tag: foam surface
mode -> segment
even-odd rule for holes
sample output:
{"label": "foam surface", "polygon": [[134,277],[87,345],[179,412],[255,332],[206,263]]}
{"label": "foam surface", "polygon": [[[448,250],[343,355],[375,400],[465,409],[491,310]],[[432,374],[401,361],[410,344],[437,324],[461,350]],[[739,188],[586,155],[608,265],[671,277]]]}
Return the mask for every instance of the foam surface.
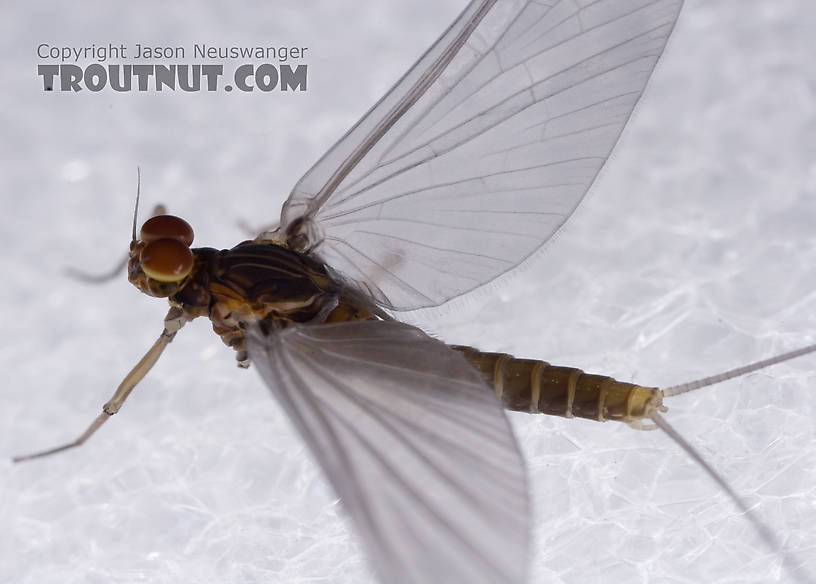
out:
{"label": "foam surface", "polygon": [[[243,3],[228,14],[189,3],[27,3],[15,0],[0,8],[4,89],[0,92],[2,212],[0,219],[4,345],[0,353],[0,459],[71,440],[92,420],[125,373],[160,333],[166,307],[120,280],[92,288],[62,275],[65,265],[104,271],[128,248],[136,165],[142,166],[144,209],[160,201],[195,226],[198,245],[228,247],[245,238],[234,221],[274,222],[288,190],[319,155],[399,76],[461,9],[460,2],[395,2]],[[813,342],[816,322],[816,71],[812,62],[816,10],[805,0],[726,1],[690,1],[642,103],[595,189],[547,252],[501,289],[428,323],[445,340],[570,365],[647,385],[668,385],[701,377]],[[188,325],[118,415],[82,449],[25,465],[0,464],[0,582],[23,584],[74,583],[373,582],[360,549],[342,519],[341,509],[256,373],[236,370],[233,356],[203,321]],[[532,582],[762,582],[791,581],[731,503],[667,437],[614,425],[512,414],[512,422],[528,459],[535,510],[536,538]],[[816,441],[814,397],[816,359],[810,357],[669,401],[668,420],[701,450],[816,575]],[[45,94],[36,75],[36,44],[110,43],[290,44],[310,47],[310,86],[306,94]]]}

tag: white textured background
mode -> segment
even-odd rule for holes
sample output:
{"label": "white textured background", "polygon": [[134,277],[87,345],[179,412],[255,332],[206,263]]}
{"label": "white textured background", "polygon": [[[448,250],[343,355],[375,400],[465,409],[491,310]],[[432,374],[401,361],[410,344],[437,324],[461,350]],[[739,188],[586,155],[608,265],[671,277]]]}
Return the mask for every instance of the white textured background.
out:
{"label": "white textured background", "polygon": [[[121,412],[83,448],[52,458],[13,467],[7,457],[73,439],[96,414],[125,373],[161,331],[165,304],[139,294],[122,279],[93,288],[62,276],[65,265],[105,270],[128,248],[136,164],[142,167],[145,209],[160,200],[195,225],[198,244],[227,248],[243,238],[234,221],[273,222],[289,189],[318,156],[364,112],[450,21],[464,2],[416,1],[232,3],[233,9],[209,9],[192,2],[68,3],[12,1],[0,7],[0,128],[0,247],[0,321],[4,340],[0,358],[0,582],[17,584],[82,583],[365,583],[373,581],[332,496],[284,417],[254,373],[241,371],[204,320],[187,326]],[[815,341],[816,319],[816,10],[810,0],[688,0],[675,35],[638,112],[592,194],[546,254],[504,288],[432,323],[443,339],[571,365],[648,385],[665,385],[697,378]],[[529,463],[537,526],[532,582],[623,583],[775,582],[791,580],[726,498],[665,436],[616,425],[516,415],[511,416]],[[816,358],[810,357],[669,402],[669,420],[716,465],[794,552],[816,573]],[[306,94],[45,94],[36,75],[35,45],[109,43],[287,44],[309,46],[310,88]]]}

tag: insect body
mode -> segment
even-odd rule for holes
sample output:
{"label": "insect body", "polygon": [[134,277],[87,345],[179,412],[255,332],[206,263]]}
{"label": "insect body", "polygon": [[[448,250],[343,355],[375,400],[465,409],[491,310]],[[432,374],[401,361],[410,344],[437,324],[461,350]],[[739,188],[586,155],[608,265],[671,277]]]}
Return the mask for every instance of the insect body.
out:
{"label": "insect body", "polygon": [[[201,316],[208,316],[225,344],[237,350],[239,365],[248,366],[244,332],[255,322],[266,330],[285,328],[290,323],[318,324],[371,320],[385,314],[374,305],[333,279],[327,268],[307,255],[288,249],[284,243],[247,241],[229,250],[218,251],[211,248],[186,249],[192,242],[192,228],[180,218],[161,214],[144,223],[139,240],[133,242],[129,264],[129,279],[140,290],[152,296],[167,296],[174,307],[173,320],[180,309],[185,321]],[[485,353],[469,347],[453,347],[464,355],[474,368],[484,374],[508,409],[601,420],[619,420],[635,425],[661,407],[662,395],[659,391],[619,382],[607,377],[588,375],[577,369],[554,367],[541,361],[515,359],[505,354]]]}
{"label": "insect body", "polygon": [[279,243],[247,241],[229,250],[206,248],[189,249],[192,239],[192,229],[183,219],[161,214],[147,221],[141,230],[140,239],[133,242],[129,262],[129,280],[147,295],[170,298],[171,305],[183,312],[186,321],[205,315],[212,320],[214,329],[227,345],[237,349],[239,363],[247,364],[243,333],[251,323],[264,321],[270,323],[316,323],[369,319],[382,312],[373,305],[354,295],[332,279],[325,266],[311,257],[291,250]]}
{"label": "insect body", "polygon": [[[244,333],[255,323],[264,330],[284,329],[291,324],[324,324],[388,318],[376,305],[332,278],[327,267],[305,254],[291,250],[283,242],[247,241],[229,250],[218,251],[211,248],[186,249],[192,242],[192,228],[180,218],[160,214],[146,222],[141,231],[141,238],[132,244],[128,278],[140,290],[152,296],[168,297],[173,308],[169,320],[178,321],[180,312],[185,322],[200,316],[208,316],[224,343],[236,350],[239,366],[248,366]],[[462,354],[474,368],[482,374],[508,409],[599,420],[619,420],[639,427],[642,420],[662,408],[662,392],[601,376],[587,374],[575,368],[555,367],[542,361],[517,359],[505,354],[485,353],[470,347],[452,347]]]}
{"label": "insect body", "polygon": [[499,400],[512,409],[638,423],[647,416],[658,423],[662,392],[545,364],[445,344],[396,319],[401,312],[442,305],[503,276],[537,251],[572,213],[605,162],[643,90],[679,14],[681,0],[601,0],[586,3],[475,0],[379,103],[298,182],[283,208],[279,228],[228,250],[190,249],[193,231],[180,219],[163,216],[149,220],[131,243],[129,278],[142,292],[169,299],[171,306],[159,339],[121,384],[100,415],[77,441],[37,456],[80,445],[116,412],[185,322],[205,315],[244,367],[252,363],[292,419],[351,516],[382,581],[400,584],[427,582],[521,584],[527,578],[530,515],[524,465]]}
{"label": "insect body", "polygon": [[646,388],[629,383],[616,381],[610,377],[588,374],[576,368],[553,366],[543,361],[514,358],[508,354],[488,353],[469,347],[456,346],[455,349],[463,353],[470,363],[483,374],[507,409],[532,413],[541,413],[566,417],[578,417],[600,421],[614,420],[626,422],[635,427],[641,427],[643,419],[662,409],[663,392],[655,388]]}

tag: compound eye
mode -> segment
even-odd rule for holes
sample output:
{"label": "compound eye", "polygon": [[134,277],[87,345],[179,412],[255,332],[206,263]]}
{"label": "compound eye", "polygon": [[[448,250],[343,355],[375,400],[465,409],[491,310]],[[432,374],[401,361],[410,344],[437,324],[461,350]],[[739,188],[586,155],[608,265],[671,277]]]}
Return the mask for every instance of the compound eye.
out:
{"label": "compound eye", "polygon": [[172,215],[157,215],[147,220],[143,225],[140,232],[140,240],[145,243],[149,243],[161,239],[170,239],[177,240],[184,243],[188,247],[192,244],[194,237],[193,229],[187,222],[180,218]]}
{"label": "compound eye", "polygon": [[150,242],[141,250],[139,257],[142,269],[148,277],[161,282],[179,282],[191,272],[194,262],[193,254],[187,245],[180,240],[164,238]]}

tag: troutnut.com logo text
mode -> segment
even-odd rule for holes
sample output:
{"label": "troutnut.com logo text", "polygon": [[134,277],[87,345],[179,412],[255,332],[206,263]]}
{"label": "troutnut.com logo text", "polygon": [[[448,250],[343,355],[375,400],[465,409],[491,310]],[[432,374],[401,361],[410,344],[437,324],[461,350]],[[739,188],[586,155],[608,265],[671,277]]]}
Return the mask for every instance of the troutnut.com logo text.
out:
{"label": "troutnut.com logo text", "polygon": [[304,61],[308,47],[292,46],[217,46],[204,43],[170,46],[116,44],[77,46],[57,46],[42,42],[36,49],[37,56],[41,61],[36,67],[44,91],[69,92],[113,90],[118,92],[173,91],[191,92],[206,91],[307,91],[308,66]]}

